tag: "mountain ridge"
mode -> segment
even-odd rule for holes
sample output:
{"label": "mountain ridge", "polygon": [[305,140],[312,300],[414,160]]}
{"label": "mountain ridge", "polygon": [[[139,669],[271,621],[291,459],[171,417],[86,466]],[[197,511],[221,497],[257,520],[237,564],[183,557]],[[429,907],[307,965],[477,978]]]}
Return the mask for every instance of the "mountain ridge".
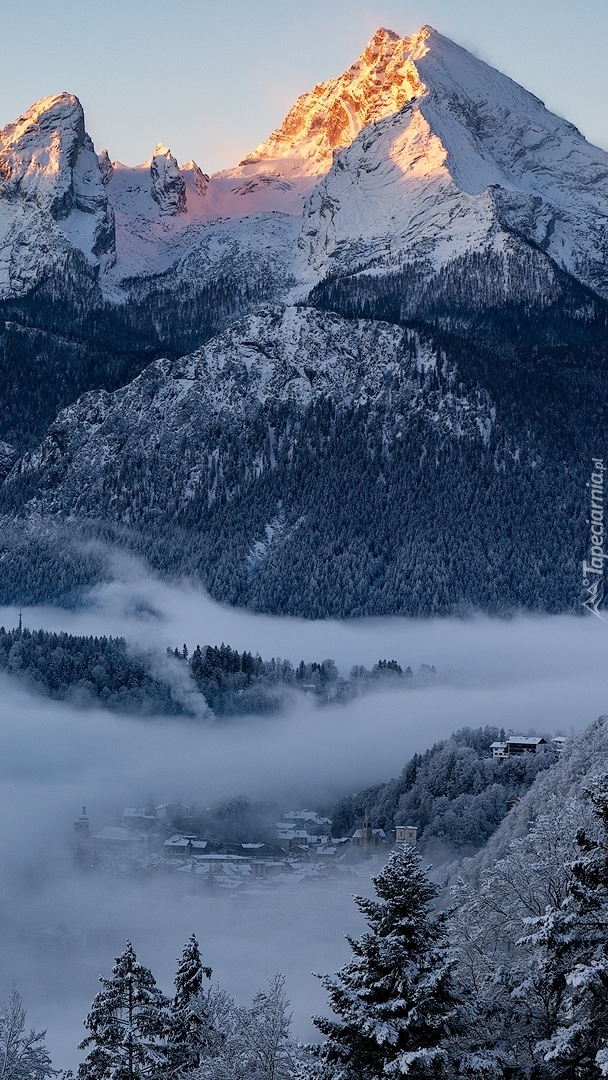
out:
{"label": "mountain ridge", "polygon": [[[46,100],[1,133],[0,264],[10,270],[0,301],[4,401],[2,513],[6,524],[53,529],[72,521],[92,535],[112,535],[149,557],[158,571],[200,575],[218,600],[298,615],[442,614],[466,611],[577,610],[584,539],[584,459],[601,445],[605,421],[608,309],[608,154],[588,144],[573,125],[549,113],[539,99],[426,26],[410,39],[381,29],[347,72],[299,98],[282,126],[235,169],[209,176],[193,161],[181,167],[164,145],[134,170],[93,152],[79,101],[68,94]],[[94,255],[91,229],[103,219],[115,238],[104,254]],[[8,588],[22,556],[4,551]],[[22,392],[17,357],[32,384]],[[52,541],[42,581],[52,580]]]}

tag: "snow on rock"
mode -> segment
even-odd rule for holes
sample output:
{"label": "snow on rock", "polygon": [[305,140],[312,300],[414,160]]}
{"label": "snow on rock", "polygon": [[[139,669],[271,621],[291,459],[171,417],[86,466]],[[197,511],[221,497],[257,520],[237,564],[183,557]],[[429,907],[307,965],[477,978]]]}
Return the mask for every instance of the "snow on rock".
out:
{"label": "snow on rock", "polygon": [[206,177],[192,162],[181,168],[188,199],[179,213],[177,196],[162,216],[144,175],[149,166],[131,170],[116,165],[108,189],[122,237],[114,282],[135,274],[152,273],[206,241],[208,233],[229,220],[238,220],[240,233],[256,229],[261,215],[277,212],[301,219],[299,242],[293,252],[292,273],[300,284],[289,297],[300,298],[326,274],[367,270],[376,274],[414,262],[431,277],[450,261],[471,251],[505,251],[513,235],[525,240],[601,295],[608,295],[608,154],[589,144],[572,125],[549,112],[535,96],[432,29],[426,26],[409,39],[380,28],[355,63],[340,77],[321,83],[298,99],[280,127],[237,167]]}
{"label": "snow on rock", "polygon": [[112,178],[113,170],[113,165],[110,159],[107,149],[103,149],[98,158],[99,167],[101,174],[103,183],[108,184]]}
{"label": "snow on rock", "polygon": [[422,28],[404,59],[404,72],[416,72],[418,90],[397,113],[365,128],[348,148],[341,151],[305,206],[299,249],[306,254],[307,274],[318,278],[324,271],[426,260],[435,271],[452,258],[484,246],[502,246],[505,231],[524,238],[548,254],[561,267],[603,295],[608,295],[608,153],[590,145],[573,125],[549,112],[535,96],[429,27]]}
{"label": "snow on rock", "polygon": [[[101,513],[105,478],[117,475],[123,461],[164,456],[172,479],[173,497],[191,498],[203,482],[215,450],[218,420],[241,430],[271,402],[282,403],[295,417],[315,401],[329,398],[341,409],[384,404],[394,396],[399,402],[397,421],[400,431],[422,416],[446,434],[459,438],[475,438],[493,424],[493,411],[483,395],[471,400],[462,395],[455,372],[452,382],[443,356],[441,360],[447,390],[426,396],[423,376],[434,373],[439,357],[414,331],[378,322],[349,320],[303,307],[269,307],[246,317],[190,355],[176,361],[156,360],[127,386],[115,392],[97,391],[86,394],[56,417],[41,445],[14,465],[6,483],[25,473],[40,473],[51,467],[62,478],[49,494],[48,511],[78,504],[79,512]],[[254,474],[254,460],[242,462],[244,475]],[[187,467],[183,447],[189,446]]]}
{"label": "snow on rock", "polygon": [[341,76],[316,85],[312,91],[299,97],[279,128],[247,157],[242,164],[252,164],[269,159],[299,159],[298,171],[315,175],[323,174],[331,167],[335,151],[348,146],[364,127],[384,117],[395,113],[414,97],[420,94],[423,88],[413,61],[425,47],[425,36],[422,31],[411,39],[401,38],[392,31],[380,28],[355,63]]}
{"label": "snow on rock", "polygon": [[209,183],[209,176],[203,172],[194,160],[190,160],[181,166],[180,171],[187,188],[192,185],[200,197],[204,197],[206,195]]}
{"label": "snow on rock", "polygon": [[[83,252],[92,267],[101,267],[100,284],[108,299],[126,299],[126,282],[197,262],[196,248],[209,252],[214,234],[225,236],[227,222],[235,239],[234,256],[263,239],[268,263],[290,263],[285,301],[305,298],[310,288],[329,274],[356,273],[380,274],[412,264],[430,278],[455,259],[470,252],[506,251],[514,235],[604,297],[608,296],[608,153],[590,145],[572,125],[549,112],[537,98],[428,26],[408,39],[380,28],[353,65],[341,76],[321,83],[298,99],[280,127],[237,167],[208,176],[191,160],[180,168],[168,149],[159,145],[151,160],[133,168],[111,160],[105,151],[97,158],[85,130],[81,104],[70,93],[44,99],[0,133],[0,295],[22,295],[52,267],[54,244],[58,258],[64,241]],[[298,223],[299,241],[283,250],[283,230],[270,229],[265,222],[281,214]],[[38,268],[32,252],[46,226]],[[24,244],[23,258],[15,244]]]}
{"label": "snow on rock", "polygon": [[74,205],[73,169],[85,140],[84,115],[79,100],[71,94],[64,93],[40,100],[13,123],[0,130],[0,170],[2,195],[13,197],[17,195],[36,203],[57,218],[67,215]]}
{"label": "snow on rock", "polygon": [[66,251],[65,240],[84,253],[92,265],[102,260],[110,265],[114,256],[114,217],[108,201],[98,160],[91,140],[85,131],[83,109],[77,98],[67,92],[42,100],[0,132],[0,296],[20,295],[35,284],[56,264],[60,266]]}
{"label": "snow on rock", "polygon": [[151,186],[151,195],[160,208],[161,214],[175,215],[186,213],[186,187],[184,179],[178,167],[176,159],[172,156],[170,150],[158,143],[150,164]]}

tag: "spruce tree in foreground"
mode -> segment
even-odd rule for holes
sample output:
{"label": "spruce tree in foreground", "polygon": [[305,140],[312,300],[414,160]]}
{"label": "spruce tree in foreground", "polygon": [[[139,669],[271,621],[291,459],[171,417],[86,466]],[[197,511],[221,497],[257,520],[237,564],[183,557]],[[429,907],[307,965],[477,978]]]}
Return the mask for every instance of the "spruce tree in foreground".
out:
{"label": "spruce tree in foreground", "polygon": [[446,937],[444,916],[432,917],[432,906],[438,890],[423,871],[419,853],[408,847],[392,853],[374,883],[380,902],[356,896],[355,900],[371,928],[358,941],[348,938],[354,957],[333,978],[325,976],[322,983],[328,992],[331,1008],[340,1019],[314,1018],[314,1024],[328,1038],[320,1052],[321,1073],[345,1080],[367,1080],[399,1074],[417,1078],[450,1077],[452,1064],[449,1043],[459,1026],[459,1010],[453,975],[455,959]]}
{"label": "spruce tree in foreground", "polygon": [[79,1049],[92,1048],[78,1070],[79,1080],[136,1080],[155,1077],[165,1073],[168,1065],[166,1040],[166,1033],[169,1026],[169,1001],[158,988],[151,971],[138,963],[132,944],[128,941],[124,953],[116,959],[111,978],[100,978],[103,988],[95,997],[85,1023],[90,1033],[80,1045]]}
{"label": "spruce tree in foreground", "polygon": [[175,993],[171,1006],[169,1026],[169,1045],[168,1050],[171,1069],[175,1071],[187,1072],[198,1067],[200,1063],[201,1052],[209,1042],[211,1023],[206,1013],[202,994],[203,978],[211,979],[212,969],[202,965],[199,947],[196,937],[193,933],[184,947],[175,978]]}

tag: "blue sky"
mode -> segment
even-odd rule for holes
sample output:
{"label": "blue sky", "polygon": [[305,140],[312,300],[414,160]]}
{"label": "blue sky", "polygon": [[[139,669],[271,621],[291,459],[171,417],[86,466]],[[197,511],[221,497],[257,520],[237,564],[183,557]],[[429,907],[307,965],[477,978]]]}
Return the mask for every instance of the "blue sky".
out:
{"label": "blue sky", "polygon": [[427,22],[532,90],[552,109],[575,123],[590,140],[608,149],[608,0],[450,0],[193,0],[1,0],[2,73],[0,83],[0,126],[10,121],[39,98],[65,89],[77,94],[85,107],[88,128],[98,150],[107,147],[111,157],[133,164],[147,158],[158,141],[168,144],[181,162],[193,156],[206,172],[232,165],[276,127],[297,95],[345,69],[354,59],[380,24],[406,35]]}

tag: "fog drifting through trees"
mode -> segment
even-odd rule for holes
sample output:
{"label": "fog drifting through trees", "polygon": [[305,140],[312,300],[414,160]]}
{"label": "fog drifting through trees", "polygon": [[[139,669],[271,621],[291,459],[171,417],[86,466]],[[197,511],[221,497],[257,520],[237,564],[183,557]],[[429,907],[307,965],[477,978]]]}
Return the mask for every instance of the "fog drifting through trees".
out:
{"label": "fog drifting through trees", "polygon": [[[435,664],[439,681],[424,687],[370,694],[349,704],[319,709],[305,700],[285,716],[233,720],[226,726],[174,717],[136,719],[38,698],[2,676],[0,699],[1,762],[0,863],[5,883],[0,921],[3,962],[1,996],[8,996],[14,980],[28,1010],[28,1024],[48,1030],[47,1040],[56,1068],[76,1065],[83,1018],[97,989],[97,975],[109,972],[114,957],[130,936],[142,962],[152,967],[166,991],[184,940],[196,931],[204,958],[226,990],[245,1003],[277,969],[285,972],[297,1037],[313,1037],[309,1016],[326,1008],[325,996],[310,971],[336,971],[348,954],[343,932],[360,933],[362,926],[350,894],[370,891],[369,879],[306,883],[259,897],[236,898],[191,896],[171,879],[123,880],[112,874],[77,875],[71,860],[72,821],[85,801],[95,830],[127,805],[174,800],[205,807],[218,798],[238,794],[274,802],[286,809],[323,803],[397,775],[409,757],[461,727],[493,725],[519,731],[580,730],[607,707],[608,677],[605,667],[606,625],[595,619],[564,618],[419,622],[393,619],[337,624],[266,618],[223,609],[197,591],[169,587],[132,574],[95,595],[88,607],[74,613],[51,609],[24,612],[25,626],[78,633],[123,634],[131,644],[157,648],[208,641],[289,659],[333,657],[344,675],[354,663],[371,666],[383,655],[404,665]],[[89,945],[59,954],[40,945],[40,932],[62,922],[75,937],[89,932]],[[16,611],[3,609],[0,624],[15,625]]]}

